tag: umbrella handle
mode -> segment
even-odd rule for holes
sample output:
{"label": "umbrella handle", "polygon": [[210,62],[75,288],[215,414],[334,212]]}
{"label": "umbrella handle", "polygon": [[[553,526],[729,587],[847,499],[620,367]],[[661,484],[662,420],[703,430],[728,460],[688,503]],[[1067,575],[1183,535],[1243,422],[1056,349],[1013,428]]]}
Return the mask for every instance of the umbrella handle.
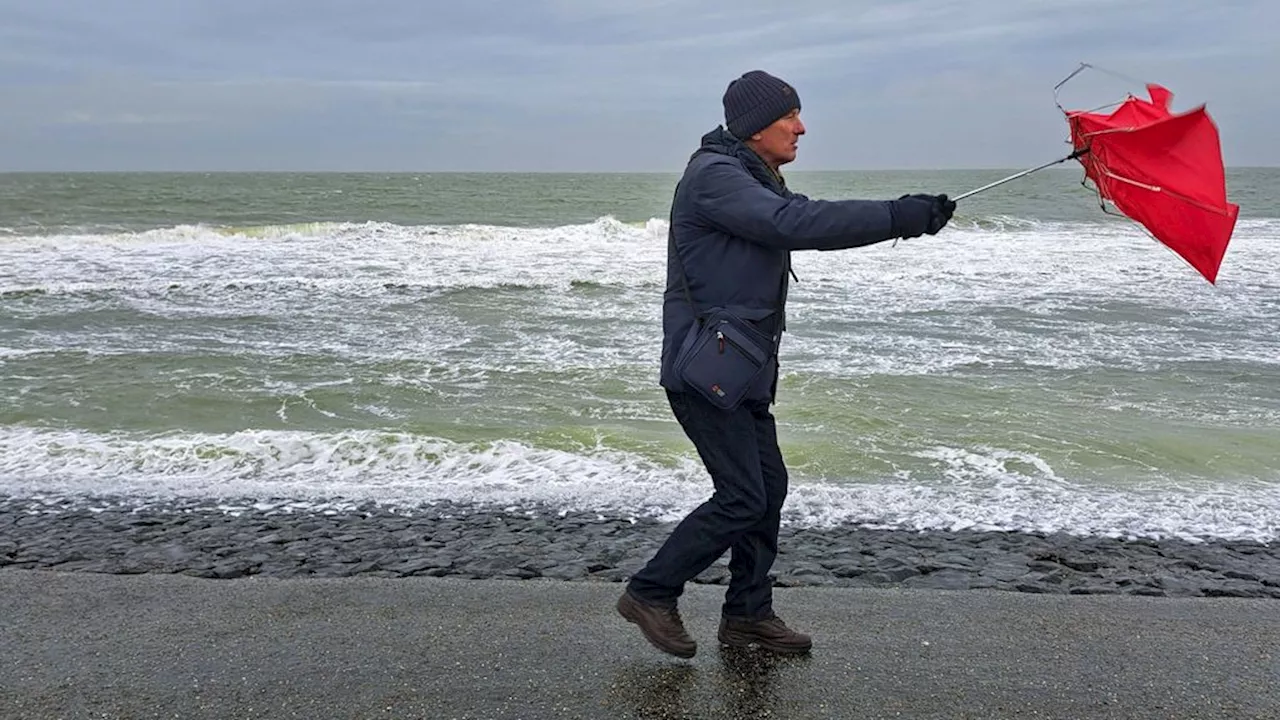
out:
{"label": "umbrella handle", "polygon": [[1036,167],[1027,169],[975,189],[966,192],[952,198],[953,201],[958,201],[1031,174],[1052,166],[1081,157],[1089,152],[1089,147],[1084,147],[1076,150],[1068,156],[1048,162]]}

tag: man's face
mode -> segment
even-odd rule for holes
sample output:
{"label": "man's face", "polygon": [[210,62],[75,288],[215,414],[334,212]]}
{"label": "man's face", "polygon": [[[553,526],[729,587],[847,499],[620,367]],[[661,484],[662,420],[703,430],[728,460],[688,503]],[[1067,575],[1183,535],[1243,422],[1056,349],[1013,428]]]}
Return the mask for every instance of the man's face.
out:
{"label": "man's face", "polygon": [[766,163],[775,168],[795,160],[797,152],[797,143],[799,136],[805,134],[805,127],[799,116],[799,110],[794,110],[752,136],[750,144]]}

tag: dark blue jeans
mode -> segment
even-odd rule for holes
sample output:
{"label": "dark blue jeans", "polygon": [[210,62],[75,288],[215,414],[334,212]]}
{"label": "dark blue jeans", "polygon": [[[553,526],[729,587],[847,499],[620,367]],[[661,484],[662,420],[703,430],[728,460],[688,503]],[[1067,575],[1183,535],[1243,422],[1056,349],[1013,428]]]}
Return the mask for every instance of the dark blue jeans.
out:
{"label": "dark blue jeans", "polygon": [[729,550],[731,554],[729,566],[731,577],[722,610],[725,615],[755,618],[768,617],[772,612],[772,581],[768,574],[776,557],[781,510],[787,491],[788,477],[777,441],[775,421],[766,402],[748,403],[733,411],[722,411],[694,393],[668,393],[668,398],[676,418],[696,448],[715,485],[713,496],[683,519],[648,564],[631,578],[627,588],[640,599],[659,605],[674,606],[685,585]]}

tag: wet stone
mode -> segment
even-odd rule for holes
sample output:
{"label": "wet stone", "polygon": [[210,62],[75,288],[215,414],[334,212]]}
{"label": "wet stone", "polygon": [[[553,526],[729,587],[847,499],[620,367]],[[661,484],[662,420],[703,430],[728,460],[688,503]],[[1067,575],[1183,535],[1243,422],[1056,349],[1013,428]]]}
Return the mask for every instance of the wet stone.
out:
{"label": "wet stone", "polygon": [[997,581],[1013,581],[1026,575],[1029,571],[1026,563],[1012,558],[993,562],[979,569],[979,574]]}
{"label": "wet stone", "polygon": [[[593,582],[622,582],[644,565],[665,540],[675,523],[539,507],[508,509],[442,502],[395,510],[367,502],[354,509],[318,514],[292,510],[290,501],[225,503],[241,507],[234,515],[213,501],[185,500],[146,504],[120,497],[81,498],[55,502],[0,496],[0,566],[78,572],[135,573],[181,573],[214,579],[246,577],[430,576],[528,578]],[[1006,532],[925,532],[859,528],[855,526],[807,527],[784,525],[774,574],[776,585],[899,586],[956,590],[983,588],[1036,593],[1246,597],[1280,597],[1280,549],[1260,543],[1109,538]],[[695,581],[722,584],[729,580],[724,558]]]}
{"label": "wet stone", "polygon": [[921,574],[914,568],[901,566],[888,570],[879,570],[865,574],[862,577],[867,580],[879,584],[896,584],[908,579],[917,577]]}
{"label": "wet stone", "polygon": [[973,568],[976,564],[974,559],[961,553],[952,552],[936,555],[929,559],[929,565],[943,569],[951,568],[955,569],[966,570]]}
{"label": "wet stone", "polygon": [[1035,593],[1039,594],[1051,592],[1051,591],[1047,586],[1031,581],[1023,581],[1014,585],[1014,589],[1020,592],[1029,593]]}
{"label": "wet stone", "polygon": [[902,584],[907,587],[951,590],[965,590],[971,587],[971,574],[955,569],[943,569],[929,574],[906,578]]}
{"label": "wet stone", "polygon": [[729,584],[730,574],[726,566],[714,565],[705,570],[694,578],[694,582],[705,584],[712,584],[725,585]]}
{"label": "wet stone", "polygon": [[1271,593],[1268,589],[1258,584],[1235,581],[1229,581],[1222,585],[1203,589],[1203,595],[1210,597],[1227,597],[1250,598],[1270,597]]}
{"label": "wet stone", "polygon": [[449,566],[440,564],[437,560],[430,558],[418,558],[409,560],[393,565],[388,565],[387,569],[406,576],[417,574],[429,569],[446,568]]}
{"label": "wet stone", "polygon": [[852,578],[860,576],[866,573],[866,569],[860,566],[851,564],[838,567],[833,570],[833,574],[839,578]]}
{"label": "wet stone", "polygon": [[541,571],[543,577],[558,580],[576,580],[585,577],[588,573],[585,564],[570,562],[559,564],[546,568]]}
{"label": "wet stone", "polygon": [[1069,593],[1075,595],[1110,595],[1119,594],[1119,590],[1112,586],[1089,584],[1091,585],[1074,586],[1069,589]]}
{"label": "wet stone", "polygon": [[1096,560],[1077,557],[1065,558],[1060,561],[1062,565],[1073,570],[1086,573],[1097,571],[1102,564]]}

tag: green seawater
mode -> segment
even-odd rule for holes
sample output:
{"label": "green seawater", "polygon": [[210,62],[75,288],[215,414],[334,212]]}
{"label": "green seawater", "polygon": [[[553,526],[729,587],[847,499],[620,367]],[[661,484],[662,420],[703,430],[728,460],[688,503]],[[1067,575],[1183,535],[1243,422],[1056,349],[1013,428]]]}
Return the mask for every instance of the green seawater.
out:
{"label": "green seawater", "polygon": [[[100,493],[375,499],[402,503],[447,498],[678,513],[710,490],[656,383],[667,215],[675,174],[107,174],[0,174],[0,493],[53,496]],[[1242,215],[1215,287],[1127,220],[1104,213],[1073,169],[1056,168],[964,201],[952,226],[936,237],[830,253],[797,252],[776,417],[791,472],[790,521],[848,520],[905,527],[979,527],[1269,538],[1280,528],[1280,169],[1231,169],[1227,186]],[[815,198],[888,198],[915,191],[960,193],[1006,174],[986,171],[793,173],[790,187]]]}

